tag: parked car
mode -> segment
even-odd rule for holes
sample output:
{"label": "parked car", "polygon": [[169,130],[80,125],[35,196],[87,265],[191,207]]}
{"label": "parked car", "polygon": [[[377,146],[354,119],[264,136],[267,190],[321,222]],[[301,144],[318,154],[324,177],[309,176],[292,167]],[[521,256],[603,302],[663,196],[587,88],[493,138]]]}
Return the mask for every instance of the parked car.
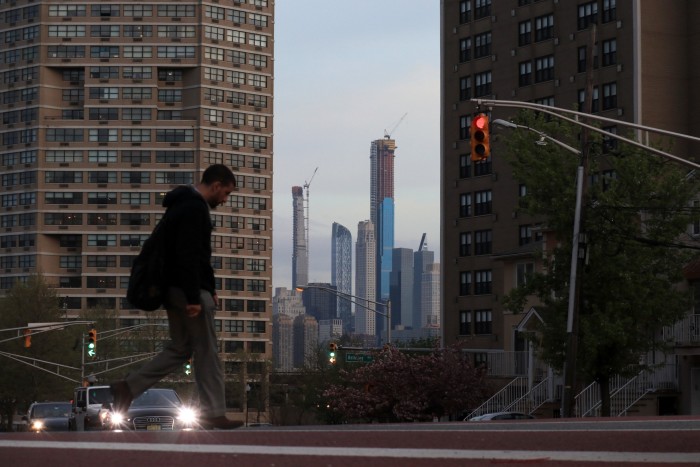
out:
{"label": "parked car", "polygon": [[75,388],[73,400],[72,415],[70,423],[70,429],[75,431],[82,430],[86,431],[104,429],[104,417],[111,406],[113,400],[109,386],[88,386]]}
{"label": "parked car", "polygon": [[136,430],[159,431],[186,430],[197,428],[197,415],[195,410],[184,403],[173,389],[153,388],[148,390],[132,401],[127,413],[120,413],[112,411],[108,413],[105,422],[106,428],[116,430]]}
{"label": "parked car", "polygon": [[33,432],[56,431],[68,431],[71,412],[71,402],[35,402],[29,408],[27,413],[22,419],[26,421],[28,430]]}
{"label": "parked car", "polygon": [[534,415],[527,414],[520,412],[496,412],[482,415],[471,418],[467,421],[485,421],[508,420],[518,420],[535,419]]}

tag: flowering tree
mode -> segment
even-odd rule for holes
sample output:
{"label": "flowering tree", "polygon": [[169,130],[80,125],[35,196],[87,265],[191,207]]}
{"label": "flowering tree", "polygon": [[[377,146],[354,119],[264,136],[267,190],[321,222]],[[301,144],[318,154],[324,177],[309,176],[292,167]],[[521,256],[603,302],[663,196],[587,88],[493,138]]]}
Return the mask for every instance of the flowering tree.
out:
{"label": "flowering tree", "polygon": [[477,406],[489,395],[484,371],[473,367],[469,357],[457,345],[442,349],[435,348],[429,354],[411,354],[392,347],[374,353],[372,362],[356,368],[341,370],[338,382],[332,383],[323,391],[327,406],[333,413],[336,419],[386,422],[405,421],[428,421],[434,418],[456,414]]}

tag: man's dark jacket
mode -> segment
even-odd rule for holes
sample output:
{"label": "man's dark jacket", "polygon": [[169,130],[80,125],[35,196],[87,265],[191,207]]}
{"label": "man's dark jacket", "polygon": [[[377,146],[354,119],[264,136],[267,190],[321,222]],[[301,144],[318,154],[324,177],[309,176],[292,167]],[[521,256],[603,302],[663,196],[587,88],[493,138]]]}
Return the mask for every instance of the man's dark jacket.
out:
{"label": "man's dark jacket", "polygon": [[184,291],[188,304],[200,304],[200,288],[215,294],[215,280],[211,260],[212,251],[211,246],[212,225],[210,215],[209,206],[200,193],[190,186],[180,186],[167,193],[163,200],[163,205],[167,210],[167,217],[165,241],[166,260],[165,265],[166,285],[180,288]]}

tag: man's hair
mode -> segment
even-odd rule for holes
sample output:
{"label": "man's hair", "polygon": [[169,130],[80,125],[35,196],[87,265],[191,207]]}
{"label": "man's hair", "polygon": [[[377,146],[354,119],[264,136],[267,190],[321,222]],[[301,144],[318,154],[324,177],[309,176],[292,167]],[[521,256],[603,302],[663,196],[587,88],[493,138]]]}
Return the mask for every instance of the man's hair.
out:
{"label": "man's hair", "polygon": [[236,181],[235,176],[231,169],[225,165],[221,164],[215,164],[210,166],[203,172],[201,182],[206,185],[210,185],[216,182],[219,182],[225,185],[231,184],[236,188]]}

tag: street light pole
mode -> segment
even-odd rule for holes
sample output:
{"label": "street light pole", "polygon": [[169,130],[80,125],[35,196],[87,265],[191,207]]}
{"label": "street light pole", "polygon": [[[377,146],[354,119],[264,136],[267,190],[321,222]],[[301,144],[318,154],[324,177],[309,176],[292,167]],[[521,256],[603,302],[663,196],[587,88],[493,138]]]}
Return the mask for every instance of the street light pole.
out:
{"label": "street light pole", "polygon": [[575,383],[577,344],[577,323],[578,301],[580,286],[578,263],[583,258],[580,250],[581,236],[582,202],[585,177],[585,168],[581,151],[551,137],[540,131],[530,127],[499,119],[495,119],[492,123],[504,127],[514,129],[524,129],[540,135],[541,140],[550,141],[580,157],[580,162],[577,168],[576,185],[576,196],[570,268],[569,290],[567,315],[566,341],[564,371],[564,382],[562,391],[561,410],[562,417],[571,417],[573,389]]}
{"label": "street light pole", "polygon": [[[305,286],[300,286],[296,287],[297,291],[302,292],[307,289],[312,288],[323,290],[327,292],[332,293],[339,297],[347,300],[354,304],[367,310],[385,317],[387,322],[386,331],[386,344],[391,344],[391,300],[389,299],[385,302],[379,302],[353,295],[323,286],[313,285],[307,285]],[[360,302],[361,301],[386,307],[386,313],[374,309]]]}

